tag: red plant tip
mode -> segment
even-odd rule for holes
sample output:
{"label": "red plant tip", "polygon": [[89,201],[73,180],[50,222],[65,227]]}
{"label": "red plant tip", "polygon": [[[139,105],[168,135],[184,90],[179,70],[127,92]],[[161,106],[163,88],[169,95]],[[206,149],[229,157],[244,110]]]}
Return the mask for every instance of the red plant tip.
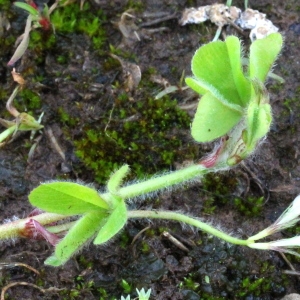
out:
{"label": "red plant tip", "polygon": [[37,10],[38,10],[38,7],[34,1],[28,1],[27,3],[32,7]]}
{"label": "red plant tip", "polygon": [[33,217],[41,214],[45,212],[44,211],[40,209],[36,208],[31,212],[30,213],[28,216],[29,217]]}
{"label": "red plant tip", "polygon": [[222,150],[223,150],[227,140],[227,136],[221,138],[220,144],[215,145],[215,146],[212,152],[202,159],[200,160],[199,164],[204,166],[206,168],[211,168],[216,164],[217,160],[222,152]]}
{"label": "red plant tip", "polygon": [[51,26],[50,20],[48,18],[44,17],[43,17],[38,21],[40,25],[41,25],[44,30],[49,30]]}
{"label": "red plant tip", "polygon": [[25,227],[23,231],[22,229],[21,235],[24,237],[33,239],[38,240],[44,239],[54,246],[59,242],[59,237],[45,229],[39,222],[33,219],[30,219],[26,224],[25,222]]}

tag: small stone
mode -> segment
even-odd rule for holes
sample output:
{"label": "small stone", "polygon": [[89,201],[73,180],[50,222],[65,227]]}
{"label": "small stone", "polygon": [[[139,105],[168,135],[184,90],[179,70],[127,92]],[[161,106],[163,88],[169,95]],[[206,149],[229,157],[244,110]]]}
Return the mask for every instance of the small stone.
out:
{"label": "small stone", "polygon": [[300,295],[295,293],[287,295],[280,300],[300,300]]}

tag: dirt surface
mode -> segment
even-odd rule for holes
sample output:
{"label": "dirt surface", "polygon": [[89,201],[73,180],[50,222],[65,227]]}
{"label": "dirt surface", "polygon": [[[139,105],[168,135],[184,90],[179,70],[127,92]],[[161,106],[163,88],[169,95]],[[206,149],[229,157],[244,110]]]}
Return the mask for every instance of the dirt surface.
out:
{"label": "dirt surface", "polygon": [[[0,149],[0,201],[1,222],[26,217],[32,210],[27,198],[29,192],[41,182],[54,179],[83,180],[100,188],[110,173],[118,166],[128,162],[132,167],[132,178],[143,178],[149,173],[176,169],[187,161],[196,160],[211,149],[213,145],[197,145],[190,137],[189,124],[198,100],[191,91],[179,89],[158,101],[153,98],[168,85],[179,86],[182,74],[190,75],[190,59],[199,46],[212,40],[217,27],[209,22],[181,27],[178,23],[182,10],[186,7],[211,4],[215,1],[180,1],[172,0],[124,1],[86,0],[81,17],[88,19],[89,14],[100,17],[97,32],[89,35],[75,26],[68,30],[58,24],[55,31],[33,33],[30,47],[24,56],[15,66],[27,81],[26,92],[17,97],[16,104],[19,111],[28,111],[37,118],[44,111],[42,123],[46,128],[36,135],[41,136],[33,155],[27,158],[32,143],[29,133],[16,134],[15,140]],[[1,243],[1,288],[13,282],[24,282],[37,285],[44,291],[32,286],[14,286],[6,292],[6,299],[118,299],[127,292],[121,284],[124,279],[131,285],[131,295],[135,297],[135,288],[152,288],[152,299],[279,299],[292,292],[300,293],[298,277],[284,274],[289,267],[279,253],[258,251],[229,245],[217,239],[179,224],[142,221],[129,222],[123,233],[111,243],[102,247],[89,246],[60,268],[47,267],[42,263],[54,249],[43,241],[16,240]],[[268,85],[274,117],[271,131],[254,156],[230,172],[207,177],[201,182],[190,184],[145,200],[129,203],[130,207],[176,210],[200,217],[244,238],[272,223],[300,191],[300,122],[299,118],[300,74],[300,7],[297,0],[279,1],[264,0],[258,1],[250,0],[250,6],[266,14],[285,36],[285,45],[274,71],[285,79],[284,85],[270,79]],[[0,41],[2,45],[0,50],[1,98],[1,118],[12,119],[5,109],[5,103],[15,87],[7,63],[13,52],[13,43],[24,30],[26,14],[14,9],[3,0],[3,13],[12,26],[7,31],[2,18]],[[189,252],[182,250],[161,235],[165,229],[185,244]],[[251,41],[231,28],[225,28],[224,33],[239,35],[247,49]],[[300,231],[300,226],[284,233],[276,234],[278,238],[293,236]],[[38,269],[40,276],[21,266],[15,266],[18,261]],[[50,128],[65,156],[65,161],[55,147]],[[300,269],[298,259],[288,256],[295,269]],[[148,225],[150,227],[132,243],[135,236]],[[79,2],[68,6],[78,12]],[[233,1],[234,5],[243,8],[243,1]],[[72,18],[71,13],[64,20],[65,24]],[[139,75],[138,66],[142,75],[138,87]],[[62,12],[68,7],[56,9]],[[122,15],[126,10],[130,16],[126,16]]]}

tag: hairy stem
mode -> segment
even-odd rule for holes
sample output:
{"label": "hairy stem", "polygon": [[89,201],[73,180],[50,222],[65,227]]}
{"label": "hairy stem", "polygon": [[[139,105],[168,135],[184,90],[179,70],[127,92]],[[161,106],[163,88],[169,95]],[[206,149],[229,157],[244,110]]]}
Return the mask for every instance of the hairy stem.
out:
{"label": "hairy stem", "polygon": [[[206,168],[199,164],[197,165],[193,165],[183,169],[167,174],[159,176],[153,177],[149,179],[138,183],[132,184],[122,188],[118,191],[118,195],[125,201],[126,199],[135,197],[143,195],[179,184],[191,180],[201,177],[205,174],[213,171],[215,172],[218,168],[222,169],[222,165],[211,168]],[[20,220],[13,222],[0,225],[0,239],[5,239],[13,237],[19,236],[26,223],[31,219],[33,219],[44,225],[50,224],[56,221],[68,218],[71,216],[68,216],[50,213],[44,213],[37,216]],[[56,232],[63,228],[63,224],[58,226],[50,227],[47,229],[52,232]],[[111,196],[109,192],[99,195],[105,199],[107,199]],[[176,218],[173,220],[177,220]],[[183,221],[182,219],[179,221]]]}
{"label": "hairy stem", "polygon": [[251,240],[244,240],[233,237],[203,222],[196,219],[179,213],[166,211],[153,211],[137,210],[135,211],[128,211],[128,218],[144,218],[157,219],[177,221],[187,224],[191,225],[200,229],[205,232],[213,235],[230,243],[234,244],[247,246],[254,242]]}
{"label": "hairy stem", "polygon": [[58,225],[52,226],[46,228],[49,232],[54,233],[58,233],[69,230],[72,227],[77,223],[77,220],[71,222]]}
{"label": "hairy stem", "polygon": [[[175,171],[168,174],[150,178],[151,179],[147,180],[121,188],[118,192],[118,194],[121,198],[126,199],[135,197],[143,195],[179,184],[191,180],[201,177],[207,173],[209,173],[211,170],[204,167],[200,165],[193,165],[186,168]],[[100,195],[105,198],[107,194]]]}
{"label": "hairy stem", "polygon": [[18,220],[0,225],[0,240],[2,239],[6,239],[20,236],[22,231],[25,227],[25,224],[31,219],[33,219],[37,221],[43,225],[52,223],[63,219],[69,217],[69,216],[62,215],[50,213],[44,213],[36,216]]}

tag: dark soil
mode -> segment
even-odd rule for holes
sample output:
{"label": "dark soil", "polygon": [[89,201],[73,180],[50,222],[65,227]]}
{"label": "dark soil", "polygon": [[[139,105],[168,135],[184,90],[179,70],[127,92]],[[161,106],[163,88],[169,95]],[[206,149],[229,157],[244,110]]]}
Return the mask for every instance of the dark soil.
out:
{"label": "dark soil", "polygon": [[[165,87],[163,83],[178,86],[183,72],[189,76],[191,56],[199,46],[212,40],[217,27],[209,22],[199,25],[179,26],[178,20],[184,7],[207,5],[215,1],[179,1],[173,0],[119,1],[90,0],[81,16],[87,19],[102,15],[98,31],[88,36],[81,27],[70,30],[57,26],[55,34],[37,29],[38,35],[33,34],[29,49],[15,67],[27,81],[26,91],[17,97],[16,104],[19,111],[28,111],[36,117],[45,112],[42,124],[46,127],[37,135],[42,135],[32,157],[28,160],[29,147],[33,144],[28,133],[17,134],[15,140],[0,149],[0,201],[1,220],[26,217],[32,210],[27,198],[29,192],[41,182],[49,180],[83,180],[100,188],[113,170],[125,163],[132,165],[132,179],[176,168],[188,161],[197,160],[213,146],[197,145],[190,137],[189,124],[198,100],[190,91],[177,91],[157,101],[152,98]],[[122,280],[129,282],[133,298],[136,288],[152,288],[152,299],[279,299],[292,292],[300,293],[299,278],[283,274],[289,267],[279,253],[258,251],[230,245],[210,236],[175,223],[136,221],[128,223],[125,230],[112,242],[102,247],[89,246],[59,269],[46,266],[42,263],[54,249],[45,242],[21,239],[0,244],[1,262],[1,288],[13,282],[24,282],[34,284],[42,288],[44,292],[30,286],[14,286],[6,292],[6,299],[118,299],[127,293],[122,286]],[[131,203],[131,207],[176,210],[200,217],[244,238],[262,229],[274,221],[300,191],[300,104],[300,6],[298,0],[276,1],[268,0],[258,1],[250,0],[250,6],[266,14],[285,36],[285,46],[273,72],[285,78],[285,85],[270,79],[267,86],[270,93],[274,119],[271,131],[254,156],[230,172],[207,177],[201,182],[190,184],[148,199]],[[1,29],[0,70],[1,118],[11,119],[5,108],[5,103],[15,87],[7,63],[13,52],[13,43],[24,30],[26,14],[10,7],[9,2],[1,0],[0,4],[11,25],[10,30]],[[135,19],[127,18],[127,37],[123,36],[117,26],[122,14],[129,8]],[[182,250],[161,235],[165,229],[188,247],[189,253]],[[62,159],[49,136],[50,127],[66,158]],[[136,87],[132,75],[139,65],[142,75],[140,85]],[[300,226],[283,233],[277,234],[277,238],[290,237],[299,232]],[[244,41],[245,49],[249,46],[250,40],[228,27],[224,33],[239,35]],[[40,276],[21,266],[15,266],[16,261],[26,264],[39,270]],[[295,269],[300,267],[296,257],[288,256]],[[144,23],[169,16],[168,20],[152,24]],[[132,244],[134,237],[148,225],[147,230]],[[123,125],[129,119],[130,130],[126,132]],[[243,1],[233,1],[234,5],[243,8]],[[79,3],[73,3],[72,7],[78,11]],[[111,53],[119,57],[121,64]],[[139,41],[132,28],[137,31]]]}

